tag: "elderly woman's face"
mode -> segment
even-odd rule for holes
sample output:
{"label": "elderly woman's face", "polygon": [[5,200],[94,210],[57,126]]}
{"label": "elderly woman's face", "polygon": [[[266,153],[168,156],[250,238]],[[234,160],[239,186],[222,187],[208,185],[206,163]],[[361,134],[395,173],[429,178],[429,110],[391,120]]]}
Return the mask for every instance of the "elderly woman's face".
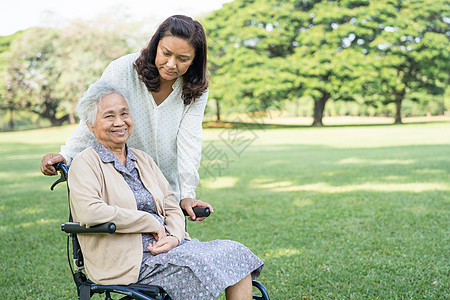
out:
{"label": "elderly woman's face", "polygon": [[129,107],[123,97],[117,93],[113,93],[103,97],[102,102],[98,107],[97,112],[95,125],[93,126],[88,125],[89,129],[93,132],[98,142],[110,149],[124,146],[124,145],[134,129]]}

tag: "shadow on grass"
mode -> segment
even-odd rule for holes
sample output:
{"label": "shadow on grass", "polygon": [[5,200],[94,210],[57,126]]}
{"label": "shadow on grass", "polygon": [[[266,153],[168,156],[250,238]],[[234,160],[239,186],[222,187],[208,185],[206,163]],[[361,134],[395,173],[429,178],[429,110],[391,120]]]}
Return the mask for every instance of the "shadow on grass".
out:
{"label": "shadow on grass", "polygon": [[265,261],[266,265],[261,278],[274,299],[335,299],[366,298],[370,299],[419,298],[445,299],[449,294],[446,288],[447,273],[448,207],[450,187],[448,181],[450,162],[447,145],[399,146],[394,147],[341,149],[324,146],[287,145],[273,146],[268,149],[260,148],[249,149],[238,164],[232,165],[222,179],[202,176],[202,199],[211,203],[215,209],[215,214],[207,221],[208,226],[195,223],[191,236],[199,236],[205,240],[220,238],[241,241]]}
{"label": "shadow on grass", "polygon": [[263,130],[270,129],[284,129],[307,128],[334,128],[357,127],[378,127],[382,126],[384,127],[405,126],[414,125],[437,124],[444,124],[449,122],[443,121],[428,121],[430,122],[423,121],[403,123],[400,124],[396,123],[377,123],[345,124],[338,124],[319,126],[308,125],[298,124],[289,124],[267,123],[263,120],[259,120],[255,119],[255,122],[245,122],[225,121],[215,122],[211,121],[203,123],[203,129],[248,129],[246,130],[254,129],[259,129]]}
{"label": "shadow on grass", "polygon": [[[222,177],[231,177],[236,179],[231,188],[237,187],[241,190],[257,187],[276,187],[276,183],[279,182],[279,189],[291,187],[291,191],[295,191],[295,187],[324,183],[328,186],[337,186],[361,184],[385,184],[431,182],[441,182],[447,184],[448,174],[450,170],[450,158],[448,154],[448,145],[429,145],[401,146],[373,148],[336,148],[320,145],[287,145],[283,144],[266,147],[249,147],[243,155],[222,168],[207,170],[208,164],[205,159],[205,165],[200,167],[200,174],[203,182],[207,182],[213,189],[215,184],[220,189]],[[226,189],[231,187],[225,184]]]}

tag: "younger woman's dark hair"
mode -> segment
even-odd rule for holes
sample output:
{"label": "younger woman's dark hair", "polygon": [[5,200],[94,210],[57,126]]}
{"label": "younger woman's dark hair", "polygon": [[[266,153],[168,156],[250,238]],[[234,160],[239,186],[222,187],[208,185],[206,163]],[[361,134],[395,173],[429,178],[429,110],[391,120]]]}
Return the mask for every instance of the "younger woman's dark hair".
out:
{"label": "younger woman's dark hair", "polygon": [[163,38],[167,36],[177,37],[187,41],[195,50],[195,56],[192,64],[183,76],[184,82],[182,93],[182,98],[186,106],[202,95],[206,90],[208,86],[207,63],[207,49],[206,36],[202,25],[198,22],[187,16],[181,15],[174,15],[165,20],[159,27],[151,39],[149,43],[141,52],[141,54],[135,62],[134,66],[140,78],[144,83],[149,91],[157,93],[160,89],[160,76],[157,68],[155,64],[158,43]]}

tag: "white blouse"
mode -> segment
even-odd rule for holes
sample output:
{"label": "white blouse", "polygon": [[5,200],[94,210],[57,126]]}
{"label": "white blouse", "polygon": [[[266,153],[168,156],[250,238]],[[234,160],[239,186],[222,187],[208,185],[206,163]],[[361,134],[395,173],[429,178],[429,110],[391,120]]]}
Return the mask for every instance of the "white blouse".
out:
{"label": "white blouse", "polygon": [[[198,170],[201,158],[202,132],[202,122],[208,96],[208,91],[189,105],[184,105],[181,95],[182,91],[183,80],[180,76],[173,85],[173,92],[158,106],[155,102],[152,95],[147,89],[144,83],[140,81],[137,73],[133,66],[140,53],[134,53],[122,57],[110,63],[99,80],[106,80],[123,91],[126,100],[130,108],[133,120],[134,130],[127,142],[129,146],[142,150],[152,157],[169,182],[178,200],[186,198],[195,198],[195,190],[199,182]],[[75,156],[94,142],[95,137],[82,119],[65,144],[61,148],[61,154],[69,165]]]}

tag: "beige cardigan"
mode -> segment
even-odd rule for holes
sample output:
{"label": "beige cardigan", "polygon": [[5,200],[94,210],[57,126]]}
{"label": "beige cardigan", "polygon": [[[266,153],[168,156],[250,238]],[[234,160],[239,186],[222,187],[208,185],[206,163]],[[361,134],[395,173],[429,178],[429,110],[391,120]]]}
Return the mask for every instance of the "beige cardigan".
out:
{"label": "beige cardigan", "polygon": [[[137,283],[143,254],[141,233],[148,233],[157,232],[161,224],[149,213],[137,210],[137,205],[133,193],[119,172],[117,172],[112,163],[103,163],[94,149],[91,146],[75,157],[71,165],[68,178],[71,209],[74,221],[88,227],[107,222],[114,222],[118,228],[115,234],[77,234],[84,256],[86,272],[91,280],[99,284],[128,284]],[[157,214],[163,217],[167,231],[181,241],[190,238],[185,231],[185,219],[168,182],[150,156],[139,150],[130,148],[137,159],[136,166],[143,184],[153,196],[155,203]]]}

